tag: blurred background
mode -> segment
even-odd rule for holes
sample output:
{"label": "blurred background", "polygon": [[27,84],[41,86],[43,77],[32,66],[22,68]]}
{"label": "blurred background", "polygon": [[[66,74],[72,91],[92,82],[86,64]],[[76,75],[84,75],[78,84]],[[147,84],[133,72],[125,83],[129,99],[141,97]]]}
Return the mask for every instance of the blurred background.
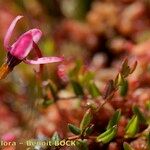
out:
{"label": "blurred background", "polygon": [[[131,58],[132,61],[136,59],[140,61],[138,68],[134,74],[129,80],[130,84],[133,84],[132,89],[139,87],[134,84],[138,82],[142,89],[136,96],[137,102],[144,110],[144,105],[150,97],[150,76],[148,71],[150,67],[149,63],[150,57],[150,0],[0,0],[0,64],[4,63],[6,54],[3,44],[3,39],[8,28],[13,19],[18,15],[22,15],[25,17],[17,23],[11,41],[12,44],[21,34],[30,29],[34,28],[38,28],[43,32],[43,36],[38,44],[44,56],[64,56],[66,60],[62,63],[50,64],[45,64],[42,77],[38,75],[37,71],[40,66],[31,66],[21,63],[10,73],[6,79],[0,81],[0,136],[2,140],[8,137],[12,140],[23,141],[34,138],[39,139],[50,138],[56,130],[63,138],[71,134],[67,130],[67,123],[72,122],[78,125],[83,115],[84,107],[80,106],[75,100],[64,100],[55,102],[55,93],[61,97],[72,97],[74,95],[70,87],[69,79],[77,73],[72,71],[75,67],[80,65],[81,69],[79,74],[82,79],[82,74],[88,70],[95,74],[94,79],[99,89],[103,89],[105,83],[110,79],[114,78],[122,61],[126,57]],[[108,107],[102,111],[106,112],[106,118],[100,119],[103,123],[99,126],[104,127],[115,108],[110,105]],[[18,146],[14,148],[10,146],[3,147],[4,150],[8,148],[20,150],[26,149],[26,145]],[[29,57],[34,58],[34,54],[31,53]],[[145,97],[141,97],[144,93],[146,87]],[[92,78],[92,74],[87,80]],[[71,71],[73,75],[69,75]],[[53,94],[52,89],[55,89]]]}

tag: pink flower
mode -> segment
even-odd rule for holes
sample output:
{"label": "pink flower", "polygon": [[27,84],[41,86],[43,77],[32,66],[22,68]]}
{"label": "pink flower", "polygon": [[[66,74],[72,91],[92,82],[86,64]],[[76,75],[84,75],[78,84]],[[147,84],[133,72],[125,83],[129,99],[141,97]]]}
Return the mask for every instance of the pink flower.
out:
{"label": "pink flower", "polygon": [[[4,78],[9,72],[13,70],[13,68],[21,62],[23,61],[28,64],[43,64],[57,62],[63,61],[63,58],[61,57],[43,57],[37,44],[40,39],[42,35],[42,32],[38,29],[32,29],[26,32],[19,37],[16,42],[11,45],[9,44],[11,36],[16,24],[23,16],[17,16],[12,22],[8,29],[4,39],[4,45],[5,49],[8,53],[7,54],[7,61],[0,69],[0,79]],[[28,54],[29,54],[32,49],[35,49],[39,58],[35,60],[31,60],[27,59]]]}

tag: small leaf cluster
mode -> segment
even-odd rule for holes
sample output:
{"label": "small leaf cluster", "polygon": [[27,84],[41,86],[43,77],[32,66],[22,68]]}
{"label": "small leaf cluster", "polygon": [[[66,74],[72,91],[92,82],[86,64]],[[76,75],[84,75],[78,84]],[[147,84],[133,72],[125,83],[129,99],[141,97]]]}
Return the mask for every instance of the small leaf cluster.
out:
{"label": "small leaf cluster", "polygon": [[[92,116],[91,111],[92,110],[88,109],[83,117],[83,118],[80,124],[80,128],[76,127],[75,125],[69,124],[68,127],[71,132],[76,135],[79,135],[79,138],[84,139],[88,138],[88,135],[90,139],[90,136],[93,130],[94,125],[90,123],[92,122]],[[96,142],[100,143],[99,142],[103,144],[105,144],[109,142],[114,138],[115,138],[115,137],[117,133],[117,125],[119,121],[121,115],[121,111],[119,108],[114,114],[110,120],[107,126],[106,131],[95,137],[95,142]]]}
{"label": "small leaf cluster", "polygon": [[[108,101],[106,100],[111,100],[117,90],[121,94],[119,95],[123,97],[127,95],[128,89],[128,84],[127,77],[135,70],[137,63],[136,61],[131,68],[131,66],[129,66],[129,62],[126,58],[122,65],[119,72],[114,80],[111,80],[107,83],[103,92],[101,92],[97,86],[94,81],[94,74],[90,72],[91,71],[85,69],[81,62],[77,62],[75,66],[69,73],[69,78],[70,82],[69,82],[74,92],[75,96],[81,99],[83,99],[86,97],[92,99],[96,99],[100,97],[104,99],[106,103]],[[73,124],[68,124],[68,127],[71,133],[72,132],[75,136],[75,138],[77,142],[77,147],[80,149],[84,149],[84,150],[88,149],[88,139],[93,140],[98,143],[105,144],[106,144],[115,139],[117,134],[118,127],[118,123],[120,119],[121,115],[121,109],[116,110],[112,117],[109,121],[107,126],[105,130],[101,133],[93,136],[92,134],[94,130],[94,124],[92,123],[93,117],[93,111],[94,109],[88,107],[88,109],[85,113],[80,123],[79,127]],[[138,134],[139,129],[141,124],[143,124],[147,125],[147,119],[136,105],[133,108],[133,115],[126,126],[125,130],[125,134],[123,138],[124,139],[128,139],[135,138]],[[52,98],[55,100],[59,99],[58,98],[57,93],[57,89],[50,80],[46,85],[46,89],[47,87],[51,92]],[[124,142],[123,145],[124,150],[132,150],[132,147],[126,142]],[[150,143],[149,140],[149,134],[146,135],[148,143]],[[150,144],[146,144],[149,146]]]}
{"label": "small leaf cluster", "polygon": [[134,106],[133,108],[133,112],[134,114],[130,120],[129,121],[126,127],[126,128],[125,138],[134,138],[135,136],[138,132],[140,124],[144,124],[147,125],[147,121],[145,117],[142,112],[141,112],[137,106]]}
{"label": "small leaf cluster", "polygon": [[97,86],[94,81],[94,74],[87,70],[85,72],[85,67],[84,69],[81,62],[77,62],[75,67],[71,70],[69,74],[71,82],[72,87],[74,92],[76,96],[81,97],[85,97],[83,96],[87,95],[87,90],[91,98],[96,98],[102,95],[103,99],[111,99],[116,91],[119,90],[121,96],[126,96],[128,91],[128,82],[126,78],[131,74],[133,73],[137,65],[137,62],[134,62],[133,66],[131,68],[129,65],[128,59],[125,59],[121,67],[120,71],[116,77],[115,80],[110,80],[106,85],[104,92],[102,93]]}
{"label": "small leaf cluster", "polygon": [[121,67],[120,71],[116,77],[115,80],[110,80],[107,84],[105,90],[103,94],[103,99],[111,99],[116,91],[119,90],[121,96],[123,97],[127,95],[128,89],[128,82],[126,78],[131,74],[133,73],[137,65],[137,61],[136,63],[135,61],[133,67],[130,67],[128,63],[129,63],[127,59],[125,59]]}
{"label": "small leaf cluster", "polygon": [[101,94],[100,90],[99,89],[95,83],[94,80],[94,73],[85,68],[85,66],[80,62],[78,60],[75,66],[69,73],[70,82],[73,90],[76,96],[79,97],[83,98],[84,96],[88,94],[91,98],[96,98],[100,96]]}
{"label": "small leaf cluster", "polygon": [[[101,96],[105,100],[111,99],[116,91],[119,90],[121,96],[126,96],[128,89],[128,83],[126,78],[135,70],[137,63],[136,61],[133,66],[134,67],[130,67],[128,64],[128,60],[126,59],[123,63],[119,73],[118,74],[114,80],[110,80],[106,85],[105,89],[103,93],[101,92],[93,81],[93,76],[88,72],[82,74],[78,73],[82,70],[81,65],[82,64],[77,63],[77,64],[74,69],[74,70],[71,71],[71,84],[74,92],[78,97],[84,97],[86,93],[85,94],[85,90],[84,86],[86,85],[86,88],[91,97],[94,98]],[[95,125],[91,124],[92,120],[92,114],[91,109],[88,109],[85,113],[79,127],[75,126],[76,125],[70,124],[68,126],[69,130],[74,134],[78,136],[78,137],[82,142],[81,141],[79,145],[81,145],[87,142],[84,140],[90,138],[91,134]],[[113,140],[116,137],[117,133],[118,122],[119,122],[121,115],[121,111],[122,110],[118,109],[109,121],[105,131],[95,137],[95,142],[106,144]],[[126,128],[126,136],[128,135],[133,136],[137,133],[137,129],[134,129],[136,128],[131,126],[136,126],[139,121],[139,118],[143,120],[144,122],[144,118],[142,114],[138,109],[137,107],[134,107],[134,111],[135,115],[131,121],[129,121],[129,125]],[[123,147],[129,147],[126,142],[124,145],[126,145]],[[73,74],[76,76],[72,76]],[[83,83],[82,81],[84,81],[84,85]],[[133,132],[132,130],[134,128]],[[86,143],[85,146],[86,148]]]}
{"label": "small leaf cluster", "polygon": [[114,138],[115,138],[115,137],[117,133],[117,126],[121,116],[121,110],[119,109],[117,110],[116,111],[112,117],[109,121],[107,127],[106,126],[106,131],[97,136],[96,140],[97,142],[101,142],[101,143],[105,144],[109,142]]}
{"label": "small leaf cluster", "polygon": [[80,135],[78,136],[82,138],[85,137],[86,137],[86,136],[91,134],[93,130],[93,126],[94,127],[92,123],[91,125],[92,118],[93,118],[92,114],[91,109],[88,109],[85,113],[82,120],[80,124],[80,127],[79,128],[72,124],[68,124],[68,127],[71,132],[76,135]]}

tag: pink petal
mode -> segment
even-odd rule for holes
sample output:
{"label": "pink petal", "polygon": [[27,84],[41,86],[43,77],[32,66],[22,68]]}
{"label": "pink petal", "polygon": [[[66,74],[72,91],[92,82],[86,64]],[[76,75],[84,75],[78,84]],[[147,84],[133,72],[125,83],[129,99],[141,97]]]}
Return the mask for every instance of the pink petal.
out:
{"label": "pink petal", "polygon": [[33,38],[31,34],[29,33],[27,34],[23,34],[12,46],[10,52],[12,55],[21,60],[25,58],[29,53],[33,47]]}
{"label": "pink petal", "polygon": [[21,60],[25,58],[27,56],[34,46],[34,42],[36,44],[41,37],[42,36],[42,32],[38,29],[34,29],[30,30],[21,35],[15,43],[11,46],[10,53],[19,59],[21,59]]}
{"label": "pink petal", "polygon": [[62,57],[41,57],[43,58],[39,58],[35,60],[33,60],[25,59],[24,62],[28,64],[45,64],[49,63],[60,62],[64,60],[64,58]]}
{"label": "pink petal", "polygon": [[9,27],[4,38],[4,46],[7,51],[9,51],[9,42],[12,35],[12,33],[16,24],[18,20],[19,20],[24,16],[17,16],[12,22]]}
{"label": "pink petal", "polygon": [[32,29],[26,32],[25,34],[31,33],[33,38],[33,41],[36,43],[39,41],[42,35],[42,34],[41,30],[40,30],[36,28],[34,29]]}

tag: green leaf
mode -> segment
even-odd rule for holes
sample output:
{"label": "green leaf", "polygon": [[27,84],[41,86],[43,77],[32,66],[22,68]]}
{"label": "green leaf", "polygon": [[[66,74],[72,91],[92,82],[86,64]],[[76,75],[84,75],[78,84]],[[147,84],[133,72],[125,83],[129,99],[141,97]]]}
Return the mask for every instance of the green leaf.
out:
{"label": "green leaf", "polygon": [[135,61],[135,64],[134,62],[132,69],[128,64],[128,59],[125,59],[125,60],[122,65],[122,67],[120,73],[121,73],[123,77],[127,77],[128,75],[133,73],[136,68],[137,65],[137,61]]}
{"label": "green leaf", "polygon": [[125,59],[122,65],[122,67],[120,73],[121,73],[123,77],[127,77],[130,73],[130,68],[128,64],[128,59]]}
{"label": "green leaf", "polygon": [[139,119],[137,115],[134,115],[129,122],[126,127],[125,139],[126,138],[131,138],[135,136],[138,131],[139,127]]}
{"label": "green leaf", "polygon": [[55,84],[50,80],[48,80],[48,85],[47,85],[50,90],[52,95],[55,100],[57,99],[57,88]]}
{"label": "green leaf", "polygon": [[42,104],[43,106],[44,107],[46,108],[55,102],[52,100],[44,100]]}
{"label": "green leaf", "polygon": [[85,113],[82,120],[80,124],[80,128],[82,132],[84,131],[86,127],[88,127],[91,122],[93,117],[90,109],[88,109]]}
{"label": "green leaf", "polygon": [[68,124],[68,127],[71,132],[76,135],[79,135],[81,132],[81,130],[77,127],[72,124]]}
{"label": "green leaf", "polygon": [[82,85],[87,86],[89,86],[87,85],[91,82],[90,81],[94,79],[94,75],[96,75],[92,72],[88,71],[89,72],[85,72],[82,76],[82,79],[80,79],[82,84]]}
{"label": "green leaf", "polygon": [[115,80],[115,84],[116,86],[120,86],[123,85],[125,80],[121,73],[119,73],[116,78]]}
{"label": "green leaf", "polygon": [[86,140],[79,140],[76,142],[76,146],[77,146],[79,150],[88,150],[88,145]]}
{"label": "green leaf", "polygon": [[115,89],[113,80],[109,80],[107,84],[106,85],[103,95],[103,99],[107,99],[111,97],[112,97],[113,93]]}
{"label": "green leaf", "polygon": [[101,95],[100,91],[97,86],[96,86],[94,82],[90,82],[89,85],[89,93],[93,96],[91,97],[95,98]]}
{"label": "green leaf", "polygon": [[71,82],[74,92],[77,96],[83,96],[84,94],[82,86],[80,85],[81,84],[76,81],[74,81],[72,80]]}
{"label": "green leaf", "polygon": [[123,145],[124,150],[133,150],[131,146],[126,142],[124,142]]}
{"label": "green leaf", "polygon": [[94,126],[95,125],[90,125],[90,126],[86,128],[85,133],[84,131],[85,136],[89,135],[93,132]]}
{"label": "green leaf", "polygon": [[120,86],[119,87],[119,91],[121,96],[123,96],[123,97],[127,95],[128,89],[128,81],[126,79],[123,84]]}
{"label": "green leaf", "polygon": [[56,132],[55,132],[52,137],[51,140],[52,143],[55,143],[55,141],[60,141],[61,139],[58,133]]}
{"label": "green leaf", "polygon": [[99,135],[96,139],[96,142],[100,142],[104,144],[108,143],[116,136],[117,132],[117,126],[113,126],[113,127],[107,130],[103,133]]}
{"label": "green leaf", "polygon": [[83,64],[82,62],[78,60],[77,62],[76,60],[76,64],[74,68],[69,72],[69,76],[71,79],[78,80],[78,78],[79,72]]}
{"label": "green leaf", "polygon": [[107,130],[118,124],[119,120],[121,116],[121,110],[120,109],[116,110],[116,111],[109,122],[107,128],[106,127]]}
{"label": "green leaf", "polygon": [[136,105],[135,107],[134,105],[133,110],[134,114],[138,116],[140,122],[146,124],[147,123],[146,119],[143,114]]}

